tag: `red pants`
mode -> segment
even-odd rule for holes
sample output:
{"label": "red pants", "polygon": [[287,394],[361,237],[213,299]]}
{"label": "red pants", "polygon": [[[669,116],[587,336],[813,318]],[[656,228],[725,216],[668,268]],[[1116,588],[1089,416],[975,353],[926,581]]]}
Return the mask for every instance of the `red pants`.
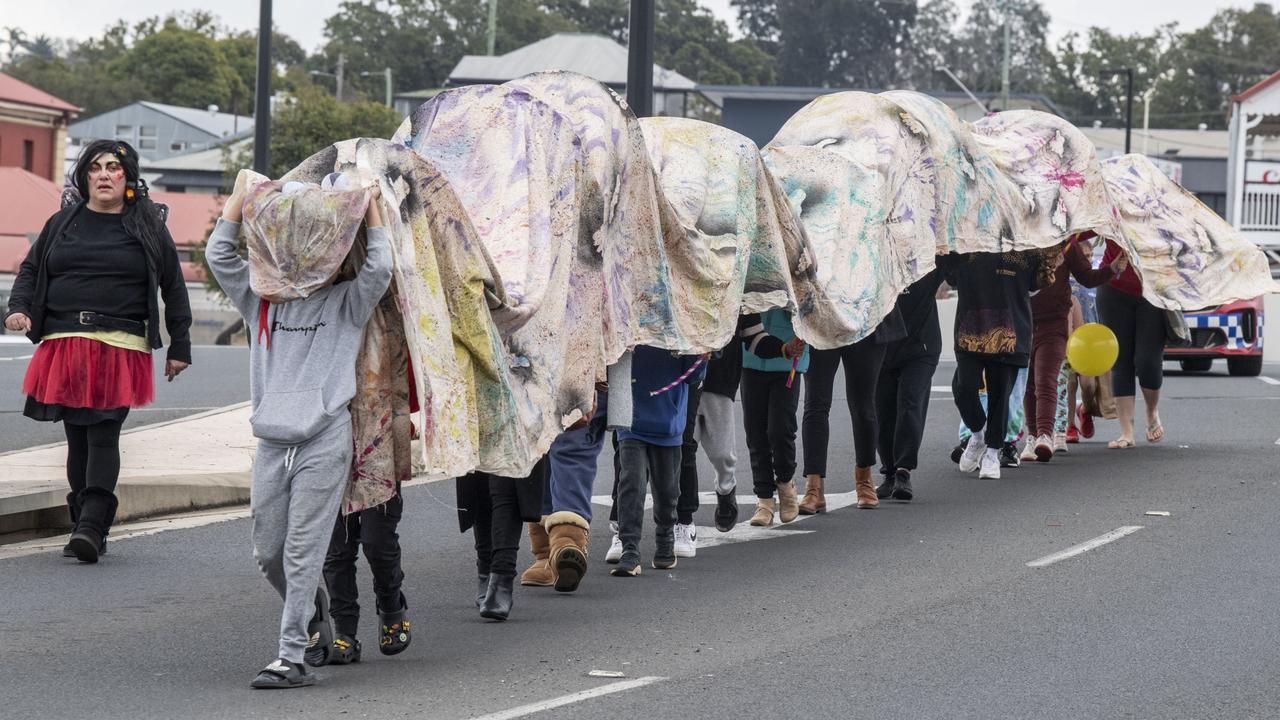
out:
{"label": "red pants", "polygon": [[1027,432],[1034,437],[1053,434],[1058,398],[1058,379],[1065,356],[1068,336],[1068,321],[1065,317],[1061,320],[1036,320],[1024,403]]}

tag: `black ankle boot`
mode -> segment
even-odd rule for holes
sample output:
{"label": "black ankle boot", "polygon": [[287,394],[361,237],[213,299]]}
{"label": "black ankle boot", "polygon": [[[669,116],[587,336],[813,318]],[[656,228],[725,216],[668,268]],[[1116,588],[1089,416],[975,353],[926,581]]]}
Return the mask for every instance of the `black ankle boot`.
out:
{"label": "black ankle boot", "polygon": [[876,495],[878,499],[882,500],[890,498],[893,494],[896,488],[896,479],[894,475],[891,474],[887,475],[883,475],[882,483],[876,488]]}
{"label": "black ankle boot", "polygon": [[481,616],[488,619],[499,621],[504,621],[508,619],[513,603],[513,594],[514,574],[506,575],[490,574],[486,595],[481,604],[480,611]]}
{"label": "black ankle boot", "polygon": [[96,563],[103,552],[106,535],[114,518],[118,503],[114,494],[99,488],[87,488],[79,494],[80,513],[76,529],[73,533],[67,547],[81,562]]}
{"label": "black ankle boot", "polygon": [[399,599],[399,609],[391,612],[383,612],[380,605],[378,609],[381,623],[379,649],[383,655],[394,655],[404,651],[412,641],[411,623],[407,616],[407,602],[402,592]]}
{"label": "black ankle boot", "polygon": [[489,574],[480,574],[478,577],[478,589],[475,603],[477,608],[481,607],[488,592],[489,580]]}
{"label": "black ankle boot", "polygon": [[[71,531],[73,535],[77,528],[79,517],[79,510],[78,493],[74,491],[67,493],[66,499],[71,525]],[[62,552],[62,557],[72,558],[76,557],[69,542],[64,548]]]}
{"label": "black ankle boot", "polygon": [[892,495],[893,498],[900,501],[909,501],[913,499],[913,490],[910,478],[910,471],[904,468],[898,468],[895,474],[895,486]]}

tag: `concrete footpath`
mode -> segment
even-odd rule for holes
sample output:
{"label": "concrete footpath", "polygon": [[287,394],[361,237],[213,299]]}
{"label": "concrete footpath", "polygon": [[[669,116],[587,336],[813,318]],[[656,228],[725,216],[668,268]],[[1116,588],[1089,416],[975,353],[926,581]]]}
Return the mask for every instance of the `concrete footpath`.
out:
{"label": "concrete footpath", "polygon": [[[121,435],[122,462],[117,494],[120,500],[117,521],[244,503],[249,501],[250,473],[257,442],[250,433],[248,402],[163,423],[152,424]],[[50,445],[0,454],[0,533],[70,527],[65,505],[68,488],[65,471],[66,443]]]}

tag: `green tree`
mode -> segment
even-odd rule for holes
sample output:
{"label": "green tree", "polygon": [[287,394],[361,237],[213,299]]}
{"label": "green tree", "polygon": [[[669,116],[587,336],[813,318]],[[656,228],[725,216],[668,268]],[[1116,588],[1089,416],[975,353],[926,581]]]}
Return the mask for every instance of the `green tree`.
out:
{"label": "green tree", "polygon": [[326,90],[299,77],[293,77],[297,87],[290,99],[278,106],[272,117],[270,153],[270,177],[278,178],[324,147],[342,140],[358,137],[389,138],[396,130],[402,119],[395,111],[380,103],[364,101],[341,104]]}
{"label": "green tree", "polygon": [[1039,0],[975,0],[957,41],[952,47],[948,64],[969,88],[976,91],[999,91],[1002,85],[1004,24],[1008,21],[1010,38],[1010,87],[1012,92],[1040,92],[1045,89],[1048,70],[1054,62],[1047,38],[1049,17]]}
{"label": "green tree", "polygon": [[904,50],[908,48],[918,9],[915,0],[734,0],[743,30],[763,50],[773,51],[777,59],[777,77],[783,84],[873,88],[889,88],[901,84],[900,66]]}
{"label": "green tree", "polygon": [[158,31],[139,40],[126,55],[111,64],[108,69],[113,77],[137,79],[147,89],[149,100],[186,107],[204,107],[213,103],[228,108],[233,94],[247,98],[249,91],[233,68],[216,40],[201,31],[182,27],[171,19]]}

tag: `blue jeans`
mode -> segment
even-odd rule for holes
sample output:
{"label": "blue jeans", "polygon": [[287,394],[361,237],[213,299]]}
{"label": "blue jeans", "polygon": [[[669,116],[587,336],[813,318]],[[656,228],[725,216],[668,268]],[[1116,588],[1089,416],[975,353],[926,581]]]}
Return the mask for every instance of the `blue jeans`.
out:
{"label": "blue jeans", "polygon": [[607,433],[607,393],[597,393],[598,408],[590,423],[584,427],[562,433],[553,443],[549,451],[550,470],[547,474],[543,497],[543,515],[564,511],[576,513],[589,523],[592,517],[591,499],[597,472],[598,459]]}

